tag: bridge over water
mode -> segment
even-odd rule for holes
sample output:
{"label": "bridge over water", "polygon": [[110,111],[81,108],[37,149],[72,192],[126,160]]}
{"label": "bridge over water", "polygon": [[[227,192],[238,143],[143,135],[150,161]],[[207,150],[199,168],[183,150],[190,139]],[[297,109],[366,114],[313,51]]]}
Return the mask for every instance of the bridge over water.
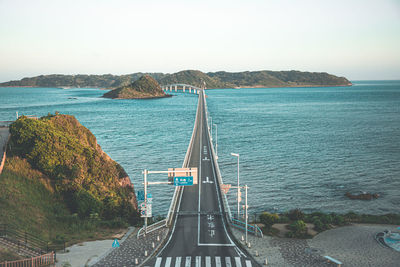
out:
{"label": "bridge over water", "polygon": [[161,88],[165,91],[173,91],[177,92],[178,90],[182,90],[183,92],[187,92],[197,94],[202,90],[205,89],[205,86],[202,88],[197,87],[192,85],[180,83],[174,83],[176,84],[161,85]]}

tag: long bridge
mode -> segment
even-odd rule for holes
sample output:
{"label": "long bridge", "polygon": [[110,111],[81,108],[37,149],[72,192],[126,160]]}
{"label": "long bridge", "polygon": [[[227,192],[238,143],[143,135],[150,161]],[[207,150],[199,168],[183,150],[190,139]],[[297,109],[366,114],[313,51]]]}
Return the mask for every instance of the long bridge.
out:
{"label": "long bridge", "polygon": [[198,103],[194,127],[191,139],[184,162],[182,167],[198,167],[198,185],[177,187],[174,196],[172,207],[168,216],[171,229],[167,240],[159,252],[142,265],[144,266],[167,267],[173,266],[200,267],[223,266],[250,267],[259,265],[235,239],[231,233],[229,224],[230,216],[226,198],[221,192],[220,187],[222,180],[212,144],[208,124],[205,91],[200,88],[195,88],[198,93]]}
{"label": "long bridge", "polygon": [[192,85],[180,83],[174,83],[176,84],[161,85],[161,88],[165,91],[173,91],[177,92],[179,90],[183,90],[181,91],[186,92],[188,91],[190,93],[199,94],[200,91],[206,88],[205,87],[205,86],[202,88],[197,87]]}

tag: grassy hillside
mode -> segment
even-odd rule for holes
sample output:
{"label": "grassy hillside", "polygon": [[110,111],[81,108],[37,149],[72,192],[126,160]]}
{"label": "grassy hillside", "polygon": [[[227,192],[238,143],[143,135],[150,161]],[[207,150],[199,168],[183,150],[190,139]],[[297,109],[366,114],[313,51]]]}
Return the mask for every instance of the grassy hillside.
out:
{"label": "grassy hillside", "polygon": [[130,224],[134,224],[140,221],[133,187],[123,168],[111,159],[102,151],[93,134],[79,123],[73,116],[63,115],[48,115],[37,120],[21,117],[11,125],[10,130],[11,135],[5,167],[0,177],[0,207],[1,213],[0,222],[14,225],[21,229],[25,229],[46,239],[56,241],[64,238],[69,241],[100,238],[114,231],[108,228],[124,227]]}
{"label": "grassy hillside", "polygon": [[0,83],[0,86],[23,86],[46,87],[59,87],[63,86],[82,87],[119,88],[130,84],[144,75],[149,75],[163,85],[175,83],[185,83],[200,87],[205,81],[208,88],[258,87],[283,87],[306,86],[346,86],[351,84],[346,78],[333,75],[327,73],[319,72],[281,71],[267,71],[223,72],[225,71],[204,73],[197,70],[185,70],[179,72],[170,74],[156,73],[136,73],[118,76],[109,74],[105,75],[45,75],[29,78],[25,78],[19,81],[13,81]]}
{"label": "grassy hillside", "polygon": [[111,98],[116,99],[139,99],[148,98],[165,97],[167,96],[161,88],[157,81],[150,76],[145,75],[140,78],[134,82],[128,85],[120,87],[104,94],[103,97]]}

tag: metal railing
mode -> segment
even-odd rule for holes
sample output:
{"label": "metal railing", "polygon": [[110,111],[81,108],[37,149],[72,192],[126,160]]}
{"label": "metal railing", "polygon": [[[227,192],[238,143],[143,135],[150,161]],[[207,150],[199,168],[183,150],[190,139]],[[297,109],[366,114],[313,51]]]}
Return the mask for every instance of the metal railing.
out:
{"label": "metal railing", "polygon": [[56,253],[53,252],[46,254],[35,257],[20,260],[12,261],[7,261],[0,263],[0,267],[32,267],[51,266],[55,266],[56,259],[55,258],[55,254]]}
{"label": "metal railing", "polygon": [[[166,225],[166,219],[162,219],[164,220],[159,221],[147,226],[147,233],[150,233],[161,228],[165,227]],[[141,237],[140,236],[145,234],[145,230],[143,226],[142,228],[140,228],[137,234],[137,238]]]}
{"label": "metal railing", "polygon": [[52,244],[33,235],[25,231],[20,230],[12,226],[5,224],[0,224],[0,237],[5,240],[17,246],[17,248],[26,248],[36,253],[41,254],[47,253],[53,251],[65,250],[65,241],[61,244],[57,245],[58,244]]}
{"label": "metal railing", "polygon": [[[261,230],[257,225],[253,225],[247,224],[247,232],[254,234],[256,236],[264,237],[263,236],[263,234]],[[231,225],[237,228],[245,231],[246,229],[246,223],[236,219],[232,219],[232,221]]]}

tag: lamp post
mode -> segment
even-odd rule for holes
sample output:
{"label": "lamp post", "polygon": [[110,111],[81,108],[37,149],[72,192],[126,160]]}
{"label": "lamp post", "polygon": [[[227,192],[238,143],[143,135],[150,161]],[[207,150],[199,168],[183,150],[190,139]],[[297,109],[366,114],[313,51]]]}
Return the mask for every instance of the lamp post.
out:
{"label": "lamp post", "polygon": [[245,185],[245,220],[246,230],[245,228],[246,235],[245,233],[246,244],[248,244],[248,213],[247,196],[248,187],[249,186]]}
{"label": "lamp post", "polygon": [[240,209],[239,206],[240,191],[239,178],[239,161],[240,155],[237,153],[231,153],[231,155],[237,157],[237,189],[238,187],[237,196],[237,216],[239,216]]}
{"label": "lamp post", "polygon": [[217,125],[218,124],[212,124],[215,126],[216,130],[216,157],[218,160],[218,133],[217,128],[218,130]]}

